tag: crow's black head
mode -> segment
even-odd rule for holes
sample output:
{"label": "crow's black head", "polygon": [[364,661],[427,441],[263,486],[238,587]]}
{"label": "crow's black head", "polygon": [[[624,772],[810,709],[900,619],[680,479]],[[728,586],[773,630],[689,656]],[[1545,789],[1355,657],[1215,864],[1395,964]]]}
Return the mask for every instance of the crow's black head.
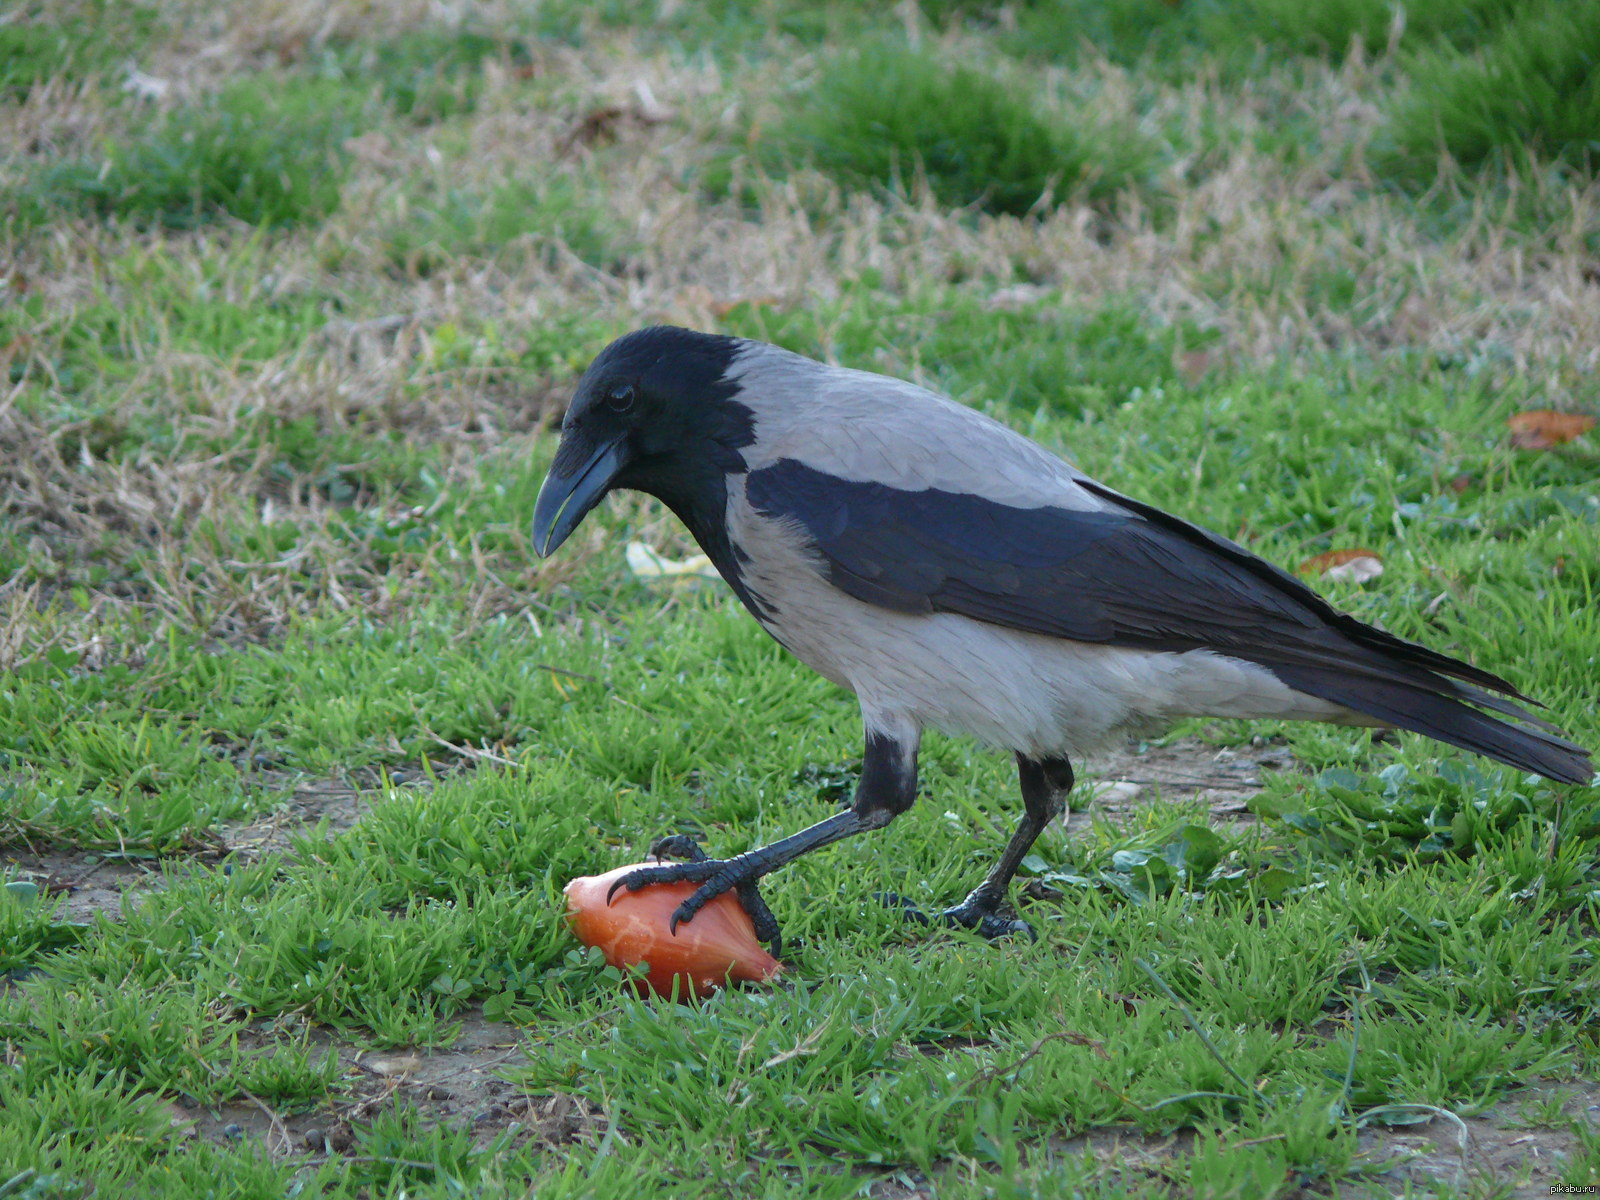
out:
{"label": "crow's black head", "polygon": [[556,549],[606,493],[619,486],[657,495],[694,527],[702,513],[710,519],[727,474],[745,469],[739,450],[755,439],[750,411],[737,402],[738,386],[725,376],[745,344],[738,339],[661,325],[625,335],[605,348],[582,376],[563,422],[561,441],[534,508],[534,548],[544,556]]}

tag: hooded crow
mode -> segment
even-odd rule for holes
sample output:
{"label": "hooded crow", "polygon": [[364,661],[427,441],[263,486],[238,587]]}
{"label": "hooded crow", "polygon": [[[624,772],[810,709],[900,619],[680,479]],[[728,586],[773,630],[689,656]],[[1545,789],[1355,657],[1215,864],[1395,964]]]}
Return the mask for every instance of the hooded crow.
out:
{"label": "hooded crow", "polygon": [[1228,540],[1106,487],[996,421],[906,381],[817,362],[766,343],[658,326],[619,337],[582,376],[562,425],[560,444],[535,505],[532,540],[539,555],[552,554],[610,489],[631,488],[656,496],[679,517],[747,609],[790,653],[858,697],[866,730],[863,767],[851,807],[793,835],[727,860],[706,858],[639,869],[618,886],[689,880],[702,885],[674,914],[674,928],[716,895],[735,889],[767,942],[779,933],[756,888],[757,879],[815,848],[886,825],[915,801],[920,733],[930,725],[1014,752],[1025,816],[986,879],[943,918],[991,936],[1028,929],[1000,914],[1013,873],[1073,786],[1072,759],[1121,736],[1156,731],[1184,716],[1292,719],[1411,730],[1563,783],[1586,784],[1594,776],[1588,753],[1512,701],[1529,701],[1504,679],[1340,613],[1296,578]]}

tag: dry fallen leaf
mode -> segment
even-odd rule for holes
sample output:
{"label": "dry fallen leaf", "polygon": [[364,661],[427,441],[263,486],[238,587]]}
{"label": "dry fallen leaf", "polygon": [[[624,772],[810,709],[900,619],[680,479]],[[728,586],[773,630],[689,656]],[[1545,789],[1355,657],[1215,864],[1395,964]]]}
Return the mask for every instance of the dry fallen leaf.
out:
{"label": "dry fallen leaf", "polygon": [[626,112],[622,106],[613,104],[596,107],[585,114],[560,142],[559,149],[564,152],[575,146],[587,146],[614,139],[617,128]]}
{"label": "dry fallen leaf", "polygon": [[670,121],[675,115],[674,110],[659,103],[646,82],[638,81],[634,87],[635,101],[631,104],[604,104],[591,109],[565,136],[558,145],[559,152],[566,153],[578,146],[590,146],[615,140],[622,126],[626,124],[649,127]]}
{"label": "dry fallen leaf", "polygon": [[1593,416],[1544,409],[1519,412],[1508,418],[1511,444],[1519,448],[1539,450],[1547,449],[1573,440],[1595,428],[1596,420]]}
{"label": "dry fallen leaf", "polygon": [[1297,571],[1301,574],[1318,574],[1332,580],[1347,580],[1361,583],[1380,576],[1384,569],[1381,558],[1375,551],[1363,548],[1355,548],[1330,551],[1310,558],[1299,564]]}

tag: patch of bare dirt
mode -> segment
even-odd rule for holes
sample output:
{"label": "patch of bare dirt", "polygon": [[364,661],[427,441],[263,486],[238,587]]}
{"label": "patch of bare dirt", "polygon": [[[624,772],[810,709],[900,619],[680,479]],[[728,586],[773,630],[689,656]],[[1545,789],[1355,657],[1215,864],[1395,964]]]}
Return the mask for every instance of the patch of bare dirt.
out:
{"label": "patch of bare dirt", "polygon": [[[566,1095],[528,1093],[501,1075],[521,1060],[524,1031],[513,1025],[488,1021],[475,1008],[460,1015],[458,1035],[449,1047],[364,1052],[323,1032],[312,1037],[344,1064],[347,1093],[338,1104],[311,1112],[284,1114],[259,1100],[248,1099],[213,1107],[176,1108],[175,1118],[188,1123],[195,1134],[219,1142],[250,1141],[276,1156],[317,1161],[336,1156],[362,1154],[355,1130],[383,1112],[406,1108],[423,1124],[468,1125],[481,1146],[504,1134],[516,1142],[556,1146],[587,1140],[606,1124],[603,1115],[579,1098]],[[245,1036],[241,1041],[258,1040],[264,1049],[274,1040],[270,1032]]]}
{"label": "patch of bare dirt", "polygon": [[[1521,1200],[1550,1196],[1553,1185],[1590,1185],[1597,1181],[1570,1165],[1579,1143],[1566,1122],[1600,1120],[1600,1083],[1538,1084],[1507,1096],[1486,1114],[1461,1118],[1462,1125],[1440,1116],[1426,1124],[1396,1128],[1372,1127],[1361,1132],[1360,1142],[1370,1174],[1340,1181],[1338,1195],[1371,1197],[1465,1195]],[[1153,1137],[1128,1128],[1107,1127],[1057,1141],[1049,1148],[1052,1159],[1090,1157],[1102,1168],[1102,1180],[1144,1185],[1152,1196],[1174,1196],[1165,1165],[1194,1153],[1195,1137],[1189,1130]],[[864,1192],[878,1200],[931,1200],[940,1193],[940,1181],[911,1170],[873,1183]],[[1326,1185],[1310,1182],[1282,1195],[1300,1200],[1329,1195]],[[1546,1105],[1560,1101],[1560,1125],[1530,1121],[1526,1116],[1535,1108],[1548,1117]]]}
{"label": "patch of bare dirt", "polygon": [[18,847],[12,847],[0,855],[0,865],[15,878],[32,882],[47,896],[64,896],[60,916],[62,920],[75,923],[87,922],[100,912],[113,917],[120,915],[126,894],[160,889],[165,879],[156,860],[65,850],[47,850],[40,852],[24,852]]}
{"label": "patch of bare dirt", "polygon": [[1600,1181],[1570,1164],[1580,1147],[1572,1122],[1594,1126],[1600,1119],[1600,1081],[1537,1084],[1510,1094],[1485,1113],[1459,1118],[1460,1123],[1441,1116],[1423,1125],[1364,1129],[1359,1142],[1371,1162],[1394,1161],[1394,1167],[1370,1182],[1375,1195],[1399,1194],[1409,1183],[1414,1194],[1427,1195],[1434,1186],[1526,1200],[1551,1194],[1556,1184],[1591,1185]]}
{"label": "patch of bare dirt", "polygon": [[374,772],[371,777],[349,776],[343,779],[308,780],[286,775],[275,781],[269,778],[277,773],[264,771],[269,786],[287,786],[293,789],[289,799],[270,813],[249,822],[225,824],[218,833],[225,852],[240,855],[251,862],[269,853],[288,852],[294,835],[326,820],[329,836],[336,835],[352,827],[370,806],[366,798],[381,782]]}
{"label": "patch of bare dirt", "polygon": [[1276,743],[1221,748],[1193,736],[1159,744],[1136,744],[1087,759],[1082,776],[1091,781],[1093,800],[1070,813],[1066,823],[1068,837],[1087,832],[1096,816],[1115,822],[1159,797],[1165,800],[1199,798],[1208,804],[1213,820],[1239,825],[1256,821],[1245,804],[1261,787],[1260,771],[1292,769],[1295,760],[1287,747]]}
{"label": "patch of bare dirt", "polygon": [[[381,785],[377,771],[356,772],[341,780],[306,780],[288,773],[253,771],[255,781],[273,790],[292,789],[287,800],[268,814],[246,823],[229,823],[206,835],[195,852],[161,857],[62,847],[36,848],[18,844],[0,849],[0,866],[14,878],[35,883],[46,896],[63,896],[61,918],[69,922],[85,922],[100,914],[117,920],[129,898],[159,890],[165,885],[167,865],[175,861],[214,861],[233,854],[251,862],[269,853],[289,851],[293,835],[325,821],[330,837],[353,826],[370,806],[366,798]],[[408,776],[398,770],[390,773],[390,782],[403,782]]]}

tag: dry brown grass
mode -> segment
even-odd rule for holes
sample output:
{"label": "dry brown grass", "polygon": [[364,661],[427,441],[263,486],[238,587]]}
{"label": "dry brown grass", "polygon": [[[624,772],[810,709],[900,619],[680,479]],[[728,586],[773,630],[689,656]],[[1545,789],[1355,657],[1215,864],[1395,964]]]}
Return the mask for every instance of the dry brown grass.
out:
{"label": "dry brown grass", "polygon": [[[524,461],[596,344],[573,344],[543,373],[438,363],[432,343],[439,329],[499,330],[511,349],[553,321],[581,317],[615,330],[656,320],[714,328],[726,303],[743,298],[793,308],[835,299],[872,271],[891,295],[959,286],[1002,306],[1020,280],[1075,307],[1134,299],[1155,323],[1191,321],[1219,334],[1215,353],[1239,369],[1337,350],[1381,354],[1395,347],[1460,353],[1491,342],[1511,369],[1548,380],[1548,403],[1568,403],[1600,362],[1600,272],[1586,245],[1600,221],[1596,189],[1542,198],[1559,223],[1536,234],[1514,234],[1489,202],[1442,236],[1411,200],[1371,190],[1361,158],[1376,117],[1364,63],[1264,78],[1244,95],[1204,77],[1162,90],[1106,63],[1078,75],[1048,72],[1042,101],[1192,134],[1204,123],[1232,129],[1231,146],[1173,167],[1164,212],[1129,198],[1110,214],[1067,203],[1037,221],[942,212],[926,196],[910,204],[843,193],[815,176],[757,183],[757,209],[707,200],[694,188],[695,167],[811,70],[809,58],[739,68],[655,51],[622,34],[576,49],[541,46],[530,79],[490,66],[476,114],[439,127],[387,122],[348,145],[353,165],[342,208],[318,228],[267,235],[223,223],[192,234],[68,222],[5,239],[8,289],[41,305],[39,325],[0,349],[22,381],[0,403],[0,514],[27,559],[0,588],[6,615],[0,667],[61,643],[114,655],[113,640],[154,638],[169,621],[227,639],[273,638],[296,615],[359,608],[380,618],[447,591],[478,612],[508,605],[551,576],[514,538],[492,551],[468,543],[450,563],[429,555],[386,557],[332,530],[340,511],[312,487],[273,474],[273,452],[252,433],[273,422],[310,421],[327,435],[400,436],[425,449],[453,504],[470,504],[486,475]],[[168,7],[169,36],[134,65],[171,86],[162,100],[128,105],[112,84],[46,83],[0,121],[0,178],[6,181],[125,133],[157,107],[204,95],[245,71],[284,69],[336,37],[382,37],[461,18],[446,5],[274,2],[243,9],[195,3]],[[51,347],[86,304],[135,305],[151,286],[194,304],[213,297],[248,306],[303,292],[339,298],[343,309],[291,352],[260,362],[145,344],[114,394],[116,422],[165,424],[171,437],[100,455],[85,425],[36,400],[53,389]],[[597,269],[551,238],[454,260],[428,276],[398,270],[384,239],[432,189],[487,189],[508,178],[568,178],[632,247],[620,272]],[[1294,168],[1253,145],[1288,103],[1325,115],[1322,149]],[[268,560],[245,557],[219,531],[284,522],[299,530],[292,553]],[[379,516],[412,503],[391,480],[356,498]],[[1358,302],[1330,309],[1318,291],[1328,277],[1351,278]],[[508,6],[473,10],[479,28],[508,27]],[[873,366],[914,371],[889,339]],[[90,558],[110,574],[90,583]]]}

